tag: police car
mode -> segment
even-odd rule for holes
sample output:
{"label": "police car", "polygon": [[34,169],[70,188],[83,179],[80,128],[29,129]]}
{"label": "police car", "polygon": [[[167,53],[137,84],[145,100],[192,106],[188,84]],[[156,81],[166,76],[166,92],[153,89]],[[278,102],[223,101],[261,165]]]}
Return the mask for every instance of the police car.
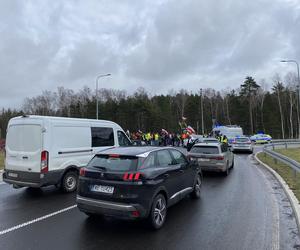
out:
{"label": "police car", "polygon": [[251,135],[250,140],[253,142],[259,144],[270,143],[272,141],[272,137],[270,135],[266,134],[256,134],[252,136]]}

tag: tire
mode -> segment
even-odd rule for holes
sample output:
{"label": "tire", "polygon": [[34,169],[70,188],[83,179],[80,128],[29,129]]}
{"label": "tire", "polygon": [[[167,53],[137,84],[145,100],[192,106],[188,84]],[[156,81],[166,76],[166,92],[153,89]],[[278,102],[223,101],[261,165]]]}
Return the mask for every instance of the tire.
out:
{"label": "tire", "polygon": [[226,169],[223,173],[224,176],[228,176],[229,174],[229,169],[228,162],[226,168]]}
{"label": "tire", "polygon": [[234,167],[234,160],[233,158],[232,164],[230,168],[233,169]]}
{"label": "tire", "polygon": [[93,213],[87,212],[83,212],[89,217],[95,217],[95,214]]}
{"label": "tire", "polygon": [[167,212],[167,205],[165,197],[161,194],[158,194],[154,199],[152,204],[150,213],[148,219],[149,226],[153,229],[157,230],[161,228],[164,224],[166,218]]}
{"label": "tire", "polygon": [[194,185],[193,191],[191,193],[191,198],[195,199],[199,199],[201,196],[201,185],[202,183],[201,178],[198,174],[196,180],[196,181]]}
{"label": "tire", "polygon": [[95,213],[85,212],[84,212],[89,218],[94,219],[103,219],[103,215]]}
{"label": "tire", "polygon": [[77,189],[78,181],[78,175],[76,171],[68,171],[64,176],[62,180],[61,187],[62,191],[68,193],[73,192]]}

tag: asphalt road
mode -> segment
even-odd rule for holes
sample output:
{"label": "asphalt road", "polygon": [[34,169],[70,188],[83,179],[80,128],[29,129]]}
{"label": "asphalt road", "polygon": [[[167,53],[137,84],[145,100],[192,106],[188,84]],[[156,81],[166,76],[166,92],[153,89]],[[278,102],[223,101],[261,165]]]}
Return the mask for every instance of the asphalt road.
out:
{"label": "asphalt road", "polygon": [[6,184],[0,184],[0,249],[10,250],[27,249],[164,249],[253,249],[298,249],[300,243],[299,234],[290,205],[280,186],[269,173],[255,163],[251,155],[237,154],[235,158],[235,166],[228,177],[224,177],[218,174],[205,174],[201,199],[196,201],[187,197],[176,205],[169,209],[166,223],[160,231],[152,231],[140,222],[132,222],[109,219],[102,219],[92,220],[82,213],[75,207],[75,194],[63,194],[54,188],[47,188],[40,192],[33,192],[27,189],[14,189]]}

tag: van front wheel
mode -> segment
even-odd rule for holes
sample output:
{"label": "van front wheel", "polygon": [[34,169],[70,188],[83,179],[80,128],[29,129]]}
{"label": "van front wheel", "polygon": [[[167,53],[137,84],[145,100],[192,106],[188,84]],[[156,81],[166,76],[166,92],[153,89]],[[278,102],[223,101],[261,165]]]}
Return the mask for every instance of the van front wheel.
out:
{"label": "van front wheel", "polygon": [[62,180],[62,183],[61,187],[63,191],[68,193],[71,192],[75,191],[77,188],[78,178],[78,174],[74,171],[68,171],[64,176]]}

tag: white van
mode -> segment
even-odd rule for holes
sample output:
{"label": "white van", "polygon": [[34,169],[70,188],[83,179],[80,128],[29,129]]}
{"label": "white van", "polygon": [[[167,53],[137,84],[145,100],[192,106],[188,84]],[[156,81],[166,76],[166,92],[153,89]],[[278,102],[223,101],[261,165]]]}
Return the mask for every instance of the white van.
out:
{"label": "white van", "polygon": [[111,121],[99,120],[37,116],[30,115],[12,118],[8,124],[6,142],[6,150],[5,167],[3,175],[3,179],[6,183],[13,184],[14,187],[41,187],[51,185],[59,186],[66,192],[76,191],[79,168],[87,165],[90,159],[99,151],[112,147],[131,145],[131,142],[119,125]]}
{"label": "white van", "polygon": [[229,125],[225,126],[220,126],[213,128],[212,132],[213,136],[215,136],[219,134],[226,135],[226,136],[228,140],[228,144],[230,147],[232,143],[236,137],[243,136],[243,130],[240,126],[234,125]]}

